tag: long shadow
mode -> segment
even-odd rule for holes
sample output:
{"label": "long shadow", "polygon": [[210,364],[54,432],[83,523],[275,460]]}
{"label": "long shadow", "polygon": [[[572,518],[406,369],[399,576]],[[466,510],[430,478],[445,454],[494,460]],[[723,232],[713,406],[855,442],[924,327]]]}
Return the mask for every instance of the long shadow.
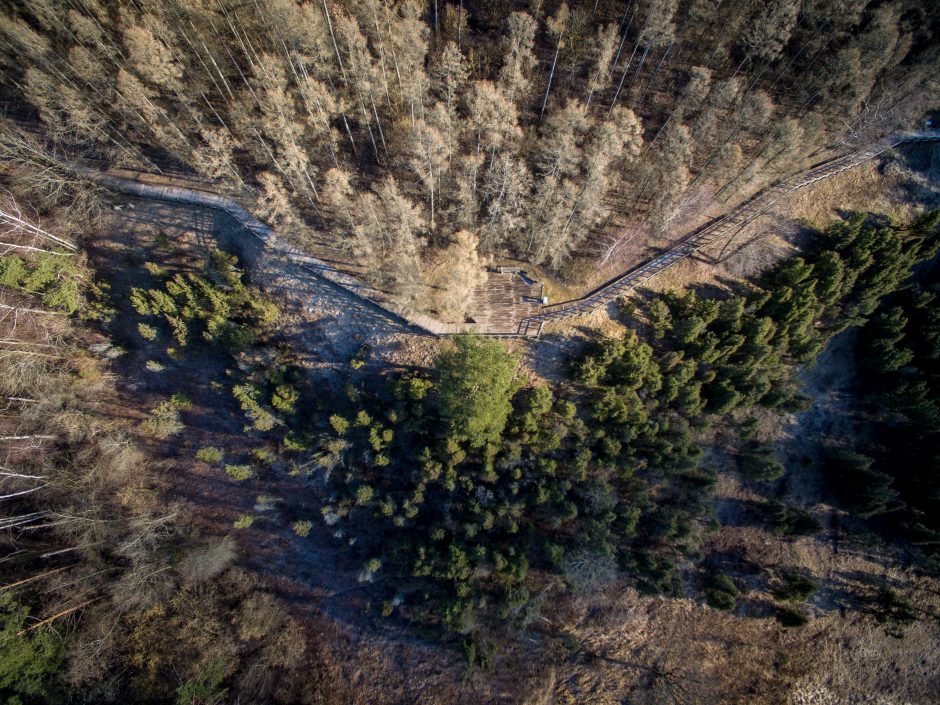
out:
{"label": "long shadow", "polygon": [[723,498],[722,502],[725,506],[722,512],[722,525],[734,528],[756,527],[763,528],[767,526],[760,502],[753,500],[729,498]]}
{"label": "long shadow", "polygon": [[[339,308],[355,312],[357,316],[362,316],[371,324],[372,328],[379,328],[388,333],[407,333],[412,335],[433,338],[434,336],[412,325],[376,304],[366,299],[352,296],[346,289],[325,278],[319,276],[308,268],[281,260],[282,271],[289,272],[291,279],[306,284],[305,288],[315,300],[322,299]],[[269,288],[274,290],[287,288],[281,285]],[[299,293],[297,289],[288,289],[293,293]]]}
{"label": "long shadow", "polygon": [[940,169],[937,165],[940,161],[940,144],[933,142],[931,143],[913,143],[904,145],[898,148],[896,152],[901,162],[911,171],[923,178],[923,183],[913,178],[906,178],[899,184],[904,193],[905,201],[922,207],[929,210],[940,207]]}
{"label": "long shadow", "polygon": [[[289,274],[294,281],[305,283],[313,301],[324,300],[336,308],[354,311],[365,319],[362,323],[364,329],[378,329],[385,333],[403,333],[425,337],[432,336],[367,299],[355,296],[339,285],[317,274],[314,267],[294,263],[266,248],[263,242],[236,219],[224,211],[204,206],[128,198],[128,201],[144,204],[133,209],[122,208],[121,216],[129,221],[158,227],[192,231],[206,251],[216,247],[236,255],[245,265],[249,280],[258,281],[259,275],[273,273],[275,264],[280,273]],[[291,288],[291,293],[300,294],[297,288]]]}
{"label": "long shadow", "polygon": [[735,547],[722,551],[710,553],[702,563],[703,567],[712,571],[741,576],[763,576],[763,568],[756,562],[748,558],[746,549],[742,547]]}

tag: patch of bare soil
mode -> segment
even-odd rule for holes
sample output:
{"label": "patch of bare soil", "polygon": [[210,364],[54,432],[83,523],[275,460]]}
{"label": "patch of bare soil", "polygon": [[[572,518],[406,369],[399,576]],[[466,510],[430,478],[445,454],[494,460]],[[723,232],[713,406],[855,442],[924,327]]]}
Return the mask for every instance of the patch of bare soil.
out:
{"label": "patch of bare soil", "polygon": [[310,369],[321,371],[328,377],[342,368],[368,343],[372,360],[377,366],[425,364],[440,342],[435,338],[415,335],[416,331],[399,319],[372,304],[352,296],[333,284],[263,248],[260,242],[224,213],[215,210],[149,200],[121,198],[107,230],[118,235],[103,241],[103,269],[119,279],[121,292],[150,281],[141,266],[146,261],[158,261],[172,267],[201,268],[211,248],[217,247],[238,255],[253,283],[277,298],[283,313],[275,334],[290,344],[291,350],[303,356]]}

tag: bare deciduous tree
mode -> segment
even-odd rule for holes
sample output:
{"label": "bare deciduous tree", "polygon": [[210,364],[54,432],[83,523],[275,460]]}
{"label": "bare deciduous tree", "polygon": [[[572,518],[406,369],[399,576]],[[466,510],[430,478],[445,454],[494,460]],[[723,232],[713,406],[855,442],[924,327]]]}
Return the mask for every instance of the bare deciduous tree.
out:
{"label": "bare deciduous tree", "polygon": [[469,74],[465,58],[457,45],[452,42],[448,42],[432,67],[432,76],[438,87],[438,92],[449,112],[454,113],[456,107],[458,95],[462,90]]}
{"label": "bare deciduous tree", "polygon": [[468,307],[472,302],[473,291],[485,284],[487,278],[483,261],[478,252],[479,244],[475,235],[463,229],[452,236],[451,242],[441,254],[441,264],[434,282],[436,307],[444,320],[462,321]]}
{"label": "bare deciduous tree", "polygon": [[531,83],[531,73],[537,62],[533,49],[537,25],[536,20],[524,12],[512,12],[507,23],[509,33],[506,41],[505,56],[499,77],[499,86],[506,98],[513,104],[517,104],[522,96],[527,92]]}
{"label": "bare deciduous tree", "polygon": [[124,30],[123,37],[129,60],[134,68],[142,77],[153,85],[162,87],[177,93],[182,90],[183,67],[177,62],[174,52],[165,42],[171,33],[168,27],[158,18],[152,15],[145,15],[139,24],[131,25]]}
{"label": "bare deciduous tree", "polygon": [[613,57],[617,47],[617,37],[618,29],[616,25],[610,24],[598,29],[594,48],[595,52],[593,68],[590,74],[587,87],[588,93],[586,103],[589,108],[595,93],[604,90],[609,84]]}

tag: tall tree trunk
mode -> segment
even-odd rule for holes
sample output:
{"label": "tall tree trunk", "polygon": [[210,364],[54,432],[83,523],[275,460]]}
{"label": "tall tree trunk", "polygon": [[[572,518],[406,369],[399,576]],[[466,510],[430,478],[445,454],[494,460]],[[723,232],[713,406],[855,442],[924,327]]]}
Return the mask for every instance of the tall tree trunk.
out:
{"label": "tall tree trunk", "polygon": [[672,49],[673,43],[671,43],[666,49],[646,87],[639,98],[634,105],[637,106],[641,105],[644,98],[651,87],[659,71],[666,59]]}
{"label": "tall tree trunk", "polygon": [[634,49],[628,62],[625,66],[620,81],[616,90],[607,114],[609,116],[616,104],[622,89],[627,74],[632,63],[633,57],[634,57],[639,46],[639,41],[635,45]]}
{"label": "tall tree trunk", "polygon": [[646,58],[651,48],[652,44],[647,44],[641,57],[641,59],[628,87],[628,96],[632,90],[632,88],[642,69]]}
{"label": "tall tree trunk", "polygon": [[358,155],[352,133],[351,132],[345,112],[344,110],[341,114],[344,126],[346,130],[350,142],[354,157],[358,159]]}
{"label": "tall tree trunk", "polygon": [[[616,67],[625,42],[628,35],[637,11],[637,2],[632,3],[633,11],[628,22],[622,32],[622,38],[612,65],[612,70]],[[626,20],[626,15],[630,8],[629,4],[625,10],[624,15],[621,21],[621,27],[624,27],[624,23]]]}
{"label": "tall tree trunk", "polygon": [[540,121],[545,110],[549,96],[558,56],[563,45],[563,40],[559,38],[551,69],[546,88],[546,92],[543,101],[540,112]]}
{"label": "tall tree trunk", "polygon": [[370,100],[378,129],[385,157],[387,163],[389,160],[389,155],[387,146],[379,117],[372,92],[370,90]]}
{"label": "tall tree trunk", "polygon": [[330,35],[335,53],[344,83],[348,86],[348,82],[338,46],[333,28],[331,19],[327,5],[325,0],[321,0],[327,22]]}
{"label": "tall tree trunk", "polygon": [[373,12],[373,22],[379,42],[380,65],[382,70],[383,86],[387,101],[388,108],[391,112],[392,107],[389,90],[385,55],[386,57],[384,42],[378,19],[377,13]]}

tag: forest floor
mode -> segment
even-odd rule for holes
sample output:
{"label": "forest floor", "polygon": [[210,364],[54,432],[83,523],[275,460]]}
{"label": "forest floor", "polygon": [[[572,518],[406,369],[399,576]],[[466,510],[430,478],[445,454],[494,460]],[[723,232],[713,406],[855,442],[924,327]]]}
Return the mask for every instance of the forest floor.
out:
{"label": "forest floor", "polygon": [[[129,394],[146,408],[181,390],[193,400],[182,439],[165,444],[174,496],[185,500],[208,532],[228,534],[239,515],[258,517],[250,528],[235,531],[246,565],[267,575],[272,589],[291,604],[313,633],[326,635],[331,651],[323,655],[350,685],[348,703],[514,703],[525,704],[674,702],[679,703],[932,703],[940,689],[940,625],[930,616],[907,628],[904,639],[892,638],[869,616],[847,607],[872,577],[891,583],[927,615],[940,615],[940,582],[918,575],[903,557],[877,545],[850,545],[832,524],[833,507],[807,503],[817,478],[804,440],[835,424],[846,424],[847,343],[840,337],[806,376],[806,388],[818,401],[800,417],[767,415],[761,433],[780,438],[792,475],[785,489],[787,501],[805,508],[830,528],[815,537],[790,539],[770,535],[758,523],[751,508],[761,495],[730,473],[720,472],[715,509],[722,525],[707,537],[704,554],[741,584],[744,594],[734,615],[712,609],[691,594],[681,598],[645,597],[626,585],[580,600],[557,588],[548,595],[552,608],[516,641],[502,643],[493,671],[467,674],[456,638],[444,642],[409,625],[379,618],[338,540],[319,520],[307,538],[295,536],[290,522],[319,514],[317,492],[276,464],[259,471],[258,478],[238,483],[219,469],[193,460],[197,448],[208,444],[225,448],[227,463],[252,462],[252,451],[265,443],[241,431],[246,419],[231,397],[212,388],[226,379],[225,362],[207,354],[172,361],[160,346],[143,341],[125,315],[110,333],[129,352],[115,364]],[[367,342],[370,348],[363,374],[403,368],[429,368],[443,341],[415,335],[391,317],[252,245],[227,216],[211,210],[117,197],[104,231],[109,234],[92,244],[90,256],[98,271],[112,282],[115,301],[126,302],[130,287],[148,284],[142,263],[151,261],[181,269],[201,267],[212,246],[236,252],[248,265],[253,282],[276,296],[283,313],[275,335],[310,373],[309,391],[324,383],[339,387],[350,378],[349,362]],[[683,263],[656,280],[656,288],[711,285],[749,275],[788,252],[801,233],[800,222],[824,223],[835,207],[852,210],[881,206],[890,213],[901,195],[926,204],[937,192],[913,178],[903,156],[882,166],[870,164],[799,194],[799,200],[785,205],[774,232],[715,267],[699,260]],[[538,341],[511,341],[531,375],[559,382],[566,376],[566,360],[589,340],[623,331],[614,304],[593,314],[550,327]],[[820,591],[809,601],[810,624],[799,630],[784,630],[773,617],[769,587],[777,570],[797,565],[820,583]],[[160,360],[164,372],[147,371],[146,360]],[[723,456],[717,450],[707,457],[720,471]]]}

